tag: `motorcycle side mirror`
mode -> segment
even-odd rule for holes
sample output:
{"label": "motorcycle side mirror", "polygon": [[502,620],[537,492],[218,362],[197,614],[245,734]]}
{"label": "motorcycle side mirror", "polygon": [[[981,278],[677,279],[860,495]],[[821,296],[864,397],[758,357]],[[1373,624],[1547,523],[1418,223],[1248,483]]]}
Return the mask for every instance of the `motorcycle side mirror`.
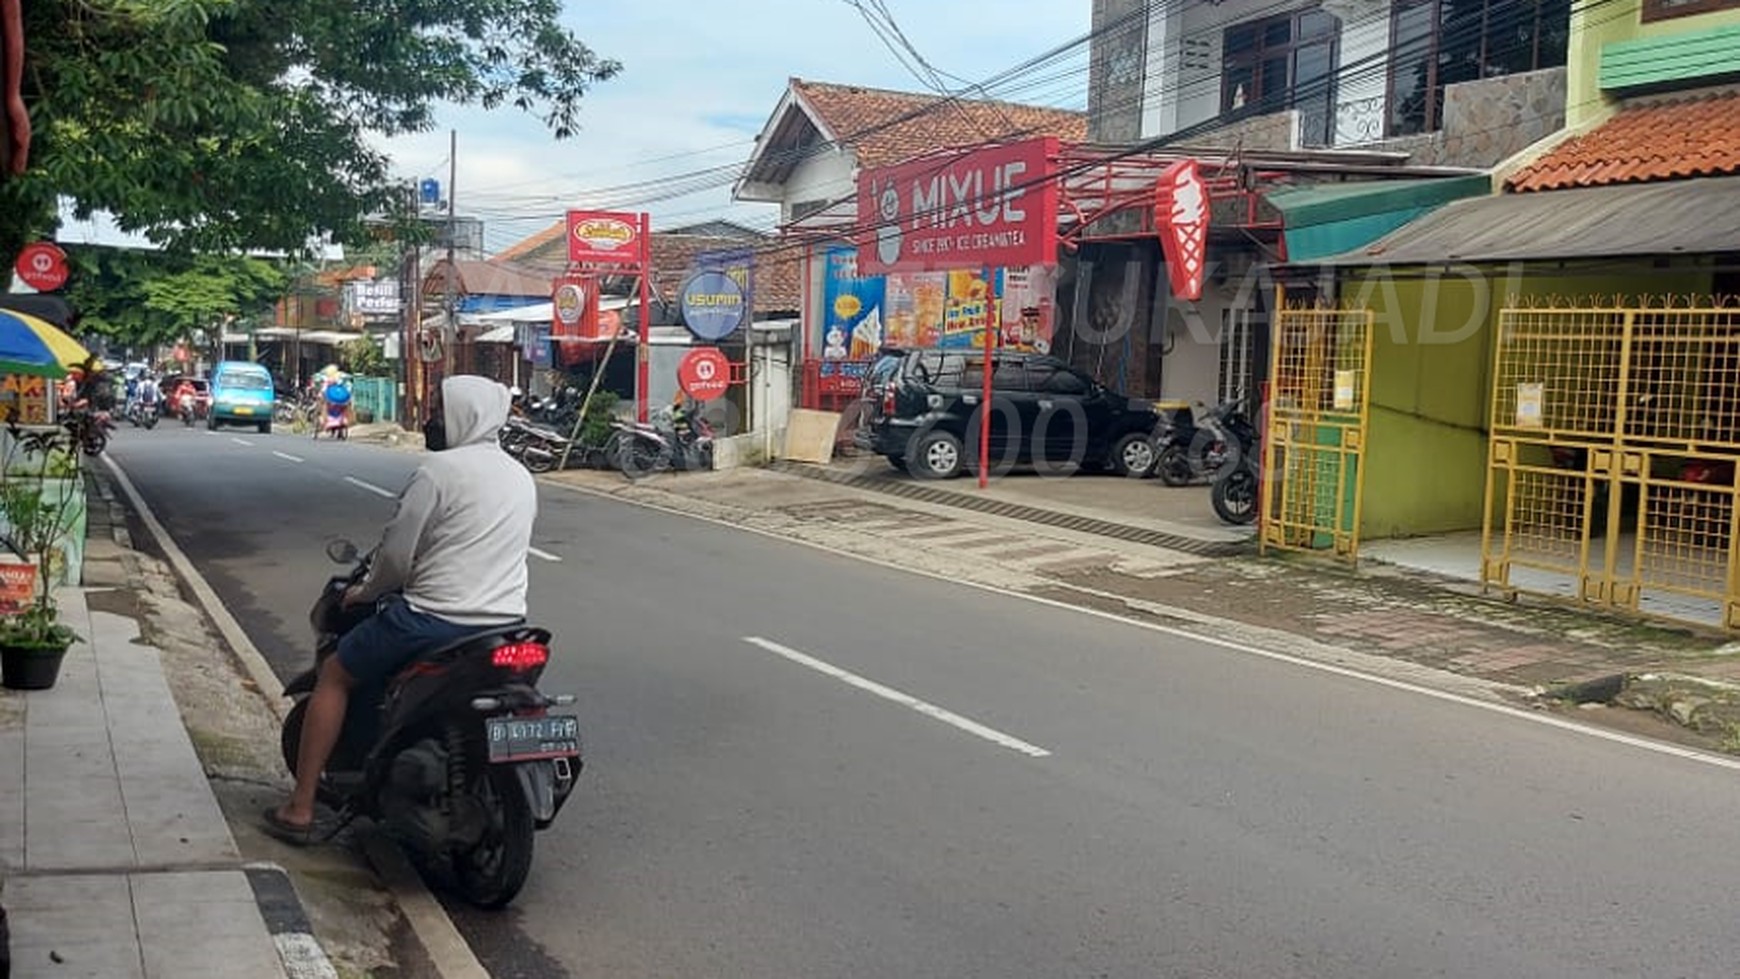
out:
{"label": "motorcycle side mirror", "polygon": [[355,544],[348,540],[341,538],[329,543],[326,548],[326,553],[330,559],[336,563],[343,564],[354,563],[360,554]]}

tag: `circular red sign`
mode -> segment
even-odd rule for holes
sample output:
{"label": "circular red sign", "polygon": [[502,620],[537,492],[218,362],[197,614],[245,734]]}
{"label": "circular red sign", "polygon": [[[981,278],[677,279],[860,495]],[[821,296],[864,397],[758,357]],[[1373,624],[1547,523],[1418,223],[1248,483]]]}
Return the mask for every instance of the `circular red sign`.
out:
{"label": "circular red sign", "polygon": [[69,276],[69,271],[66,254],[57,246],[47,242],[37,242],[26,246],[20,253],[15,264],[15,269],[20,279],[31,288],[44,292],[56,290],[65,284]]}
{"label": "circular red sign", "polygon": [[681,391],[699,401],[711,401],[723,395],[730,385],[730,362],[722,352],[713,347],[698,347],[688,352],[678,366],[678,380]]}

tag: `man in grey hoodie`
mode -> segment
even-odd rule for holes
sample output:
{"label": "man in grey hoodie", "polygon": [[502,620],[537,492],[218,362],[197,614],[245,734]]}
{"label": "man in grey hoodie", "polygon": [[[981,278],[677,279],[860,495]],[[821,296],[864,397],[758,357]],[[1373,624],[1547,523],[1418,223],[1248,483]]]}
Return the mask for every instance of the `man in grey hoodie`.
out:
{"label": "man in grey hoodie", "polygon": [[529,473],[498,447],[498,434],[508,416],[511,395],[506,387],[484,377],[460,374],[444,380],[424,433],[430,454],[399,497],[396,513],[385,528],[367,577],[343,596],[346,607],[375,603],[375,613],[344,636],[335,655],[324,663],[309,701],[298,753],[296,786],[288,803],[264,813],[266,831],[290,843],[307,843],[313,826],[318,779],[337,741],[351,692],[356,686],[378,687],[417,657],[492,628],[512,625],[525,620],[530,539],[537,508],[535,485]]}

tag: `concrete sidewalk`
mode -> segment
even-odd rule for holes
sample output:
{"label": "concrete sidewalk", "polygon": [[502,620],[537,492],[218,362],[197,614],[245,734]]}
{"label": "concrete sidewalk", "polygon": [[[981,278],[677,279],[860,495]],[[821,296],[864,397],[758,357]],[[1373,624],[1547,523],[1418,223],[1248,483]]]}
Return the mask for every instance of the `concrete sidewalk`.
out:
{"label": "concrete sidewalk", "polygon": [[272,977],[337,976],[312,939],[282,870],[244,864],[179,715],[155,650],[140,643],[136,621],[92,608],[106,590],[73,588],[60,593],[62,617],[83,639],[69,650],[56,687],[43,691],[0,691],[0,901],[9,916],[14,979],[189,979],[193,977]]}

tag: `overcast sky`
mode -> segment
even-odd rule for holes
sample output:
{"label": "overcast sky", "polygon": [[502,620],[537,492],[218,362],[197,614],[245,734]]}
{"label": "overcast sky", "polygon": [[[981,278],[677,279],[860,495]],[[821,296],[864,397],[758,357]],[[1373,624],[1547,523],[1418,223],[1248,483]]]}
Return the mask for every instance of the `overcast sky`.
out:
{"label": "overcast sky", "polygon": [[[656,228],[726,216],[759,227],[772,226],[772,207],[731,205],[730,168],[744,161],[790,77],[919,91],[929,88],[896,58],[846,0],[566,0],[564,19],[595,51],[624,63],[623,74],[595,88],[586,101],[581,134],[563,142],[552,140],[537,119],[507,107],[491,112],[454,109],[440,113],[440,130],[383,143],[404,176],[447,178],[448,128],[458,130],[457,211],[482,218],[492,251],[554,222],[569,205],[596,204],[652,212]],[[884,0],[885,6],[918,53],[942,72],[977,82],[1088,32],[1092,0]],[[1028,74],[992,92],[1012,100],[1082,109],[1087,91],[1085,51],[1078,49],[1067,63]],[[708,169],[673,198],[671,185],[626,187]],[[61,240],[113,239],[101,230],[68,224]],[[943,83],[953,89],[962,84],[945,76]]]}

